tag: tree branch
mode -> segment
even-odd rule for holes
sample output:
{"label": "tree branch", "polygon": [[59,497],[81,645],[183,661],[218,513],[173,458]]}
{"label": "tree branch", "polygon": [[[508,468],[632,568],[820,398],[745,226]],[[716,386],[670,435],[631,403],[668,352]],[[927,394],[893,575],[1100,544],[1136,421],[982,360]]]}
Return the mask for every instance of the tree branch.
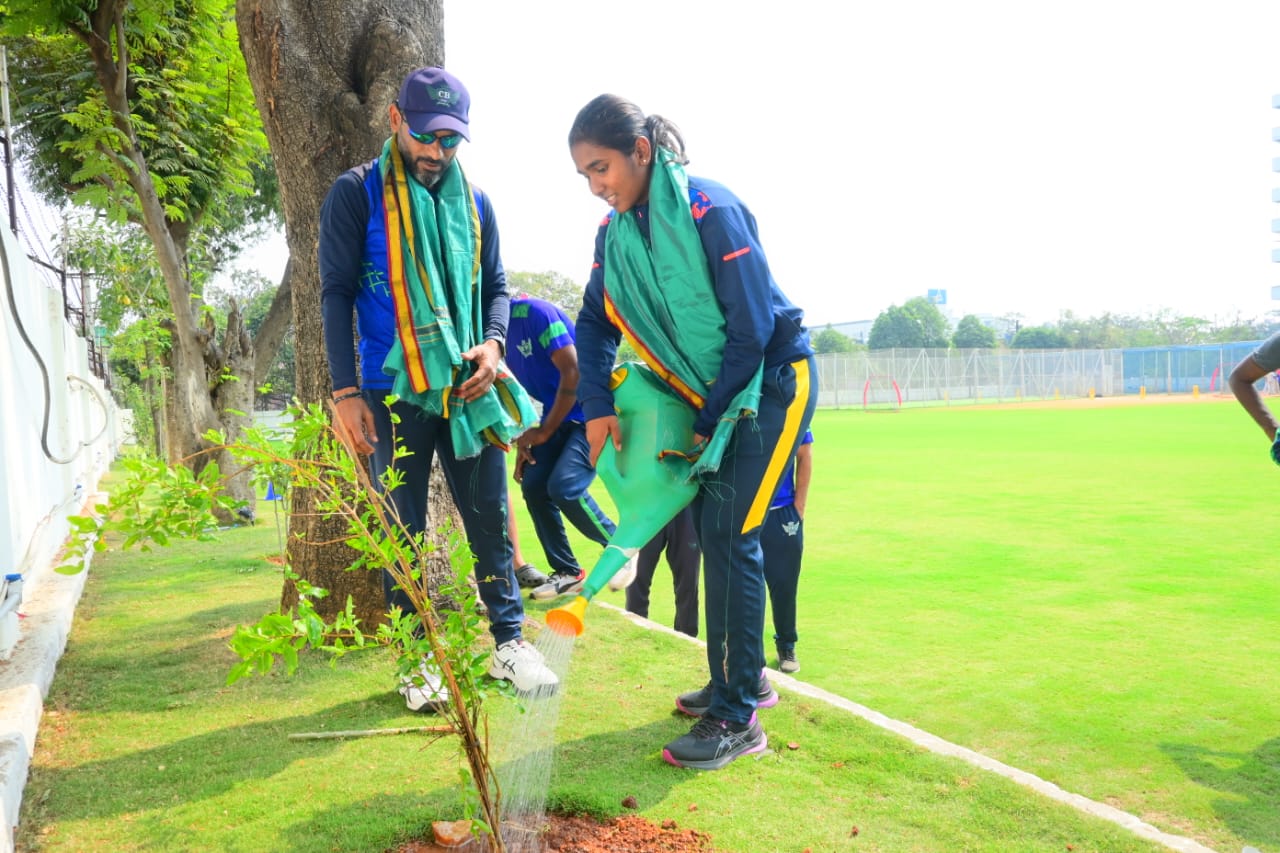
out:
{"label": "tree branch", "polygon": [[270,370],[271,363],[276,357],[292,322],[292,282],[295,264],[290,256],[270,307],[258,330],[253,342],[255,355],[254,378],[255,388],[263,383]]}
{"label": "tree branch", "polygon": [[116,73],[116,97],[121,101],[126,101],[129,58],[124,26],[124,4],[114,3],[109,4],[113,7],[113,28],[115,33],[117,46]]}

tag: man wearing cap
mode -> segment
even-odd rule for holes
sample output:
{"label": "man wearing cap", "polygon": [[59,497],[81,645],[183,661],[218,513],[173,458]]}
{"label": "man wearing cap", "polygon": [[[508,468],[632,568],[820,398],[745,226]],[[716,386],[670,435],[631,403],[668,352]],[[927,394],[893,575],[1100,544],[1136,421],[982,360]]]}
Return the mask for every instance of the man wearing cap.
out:
{"label": "man wearing cap", "polygon": [[[401,483],[389,495],[408,534],[427,530],[428,481],[433,457],[438,454],[476,562],[475,573],[496,646],[488,673],[511,681],[520,692],[551,691],[558,681],[535,648],[522,639],[523,608],[506,531],[506,450],[537,418],[528,396],[502,365],[509,310],[496,221],[488,195],[468,181],[456,157],[461,142],[468,139],[469,94],[459,80],[441,67],[422,67],[408,74],[389,112],[391,133],[378,158],[342,173],[330,189],[321,209],[319,245],[323,326],[336,412],[335,427],[358,453],[370,455],[373,478],[379,489],[389,467],[397,471]],[[434,667],[425,664],[419,673],[403,679],[400,690],[411,710],[433,709],[446,699]],[[409,598],[386,572],[383,579],[387,607],[414,612]],[[354,341],[358,335],[359,377]]]}

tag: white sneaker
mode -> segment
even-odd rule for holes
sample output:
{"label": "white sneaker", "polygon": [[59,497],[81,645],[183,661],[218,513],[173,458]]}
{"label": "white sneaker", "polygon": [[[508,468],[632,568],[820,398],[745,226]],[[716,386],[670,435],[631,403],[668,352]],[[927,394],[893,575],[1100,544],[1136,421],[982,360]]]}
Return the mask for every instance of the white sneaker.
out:
{"label": "white sneaker", "polygon": [[424,662],[413,675],[402,677],[398,692],[404,697],[408,710],[415,712],[441,712],[449,700],[449,695],[443,684],[442,678]]}
{"label": "white sneaker", "polygon": [[533,644],[525,641],[523,644],[526,653],[532,656],[537,662],[545,664],[545,658],[542,652]]}
{"label": "white sneaker", "polygon": [[631,557],[623,567],[621,567],[607,583],[608,588],[613,591],[619,591],[628,587],[635,579],[637,572],[637,566],[638,554]]}
{"label": "white sneaker", "polygon": [[515,639],[499,645],[492,654],[488,673],[492,678],[508,680],[522,693],[542,692],[548,694],[553,693],[558,684],[558,678],[546,665],[541,654],[531,645],[520,639]]}

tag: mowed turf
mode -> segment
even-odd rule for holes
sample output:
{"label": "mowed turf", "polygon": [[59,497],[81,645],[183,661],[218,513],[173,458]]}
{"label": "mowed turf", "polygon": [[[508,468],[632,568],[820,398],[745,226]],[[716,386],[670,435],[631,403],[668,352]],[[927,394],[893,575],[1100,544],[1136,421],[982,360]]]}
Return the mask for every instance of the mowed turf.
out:
{"label": "mowed turf", "polygon": [[[1280,491],[1280,470],[1268,460],[1265,437],[1233,400],[1209,398],[1171,404],[1158,399],[1079,402],[1059,407],[935,408],[886,413],[824,409],[815,416],[815,470],[806,519],[806,552],[799,595],[799,678],[1101,802],[1126,810],[1167,832],[1188,835],[1220,849],[1280,850],[1280,566],[1274,541],[1272,501]],[[672,615],[669,573],[659,565],[650,617],[669,625]],[[601,599],[622,603],[621,593],[606,593]],[[529,556],[541,556],[535,542],[526,543]]]}

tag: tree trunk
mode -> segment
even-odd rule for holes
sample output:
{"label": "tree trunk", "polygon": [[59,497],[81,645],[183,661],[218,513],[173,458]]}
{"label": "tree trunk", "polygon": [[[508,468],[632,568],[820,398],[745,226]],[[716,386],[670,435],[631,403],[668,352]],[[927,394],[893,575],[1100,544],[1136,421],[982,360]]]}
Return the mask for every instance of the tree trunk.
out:
{"label": "tree trunk", "polygon": [[[216,330],[212,317],[206,314],[206,332],[211,342],[206,349],[206,370],[217,377],[209,392],[215,415],[220,422],[225,443],[235,444],[250,424],[255,390],[255,353],[253,340],[244,325],[243,315],[233,300],[226,322],[221,345],[214,345]],[[255,521],[256,493],[250,475],[229,453],[219,452],[217,458],[228,494],[243,503],[238,512],[240,520]]]}
{"label": "tree trunk", "polygon": [[148,339],[144,348],[147,371],[144,382],[145,394],[153,427],[152,441],[153,451],[157,458],[166,459],[167,433],[166,401],[171,397],[167,392],[163,365],[161,359],[156,355],[152,341]]}
{"label": "tree trunk", "polygon": [[[309,582],[330,592],[330,597],[314,602],[315,609],[329,619],[345,608],[347,597],[351,598],[355,615],[366,629],[384,622],[387,614],[380,573],[372,571],[347,571],[358,555],[342,543],[347,531],[345,521],[308,516],[297,509],[301,506],[314,506],[314,496],[307,489],[295,489],[291,495],[289,527],[288,559],[294,571]],[[433,532],[431,539],[434,548],[428,553],[423,571],[429,595],[435,606],[448,609],[450,605],[439,593],[440,585],[453,577],[446,538]],[[434,523],[439,524],[451,518],[456,529],[461,531],[461,517],[452,501],[441,467],[435,463],[431,472],[429,514]],[[297,586],[286,580],[281,599],[281,607],[286,611],[292,610],[298,601]]]}
{"label": "tree trunk", "polygon": [[[298,397],[303,404],[327,401],[331,390],[322,333],[317,250],[320,206],[334,180],[343,171],[376,156],[389,133],[388,112],[404,76],[415,67],[444,61],[442,0],[238,0],[236,13],[240,43],[276,168],[284,209],[290,263]],[[367,625],[382,620],[386,610],[377,573],[347,573],[353,556],[342,542],[340,524],[315,517],[313,496],[300,490],[292,498],[288,554],[292,569],[309,582],[332,593],[316,605],[327,618],[337,613],[351,594],[357,613]],[[448,496],[442,475],[435,471],[432,480],[432,526],[450,517],[461,530],[461,521]],[[296,590],[287,582],[281,601],[286,608],[296,603]],[[439,560],[427,572],[439,572]]]}
{"label": "tree trunk", "polygon": [[253,340],[256,355],[253,374],[255,391],[266,379],[271,369],[272,363],[289,331],[292,321],[292,272],[294,265],[291,258],[287,263],[271,305]]}

